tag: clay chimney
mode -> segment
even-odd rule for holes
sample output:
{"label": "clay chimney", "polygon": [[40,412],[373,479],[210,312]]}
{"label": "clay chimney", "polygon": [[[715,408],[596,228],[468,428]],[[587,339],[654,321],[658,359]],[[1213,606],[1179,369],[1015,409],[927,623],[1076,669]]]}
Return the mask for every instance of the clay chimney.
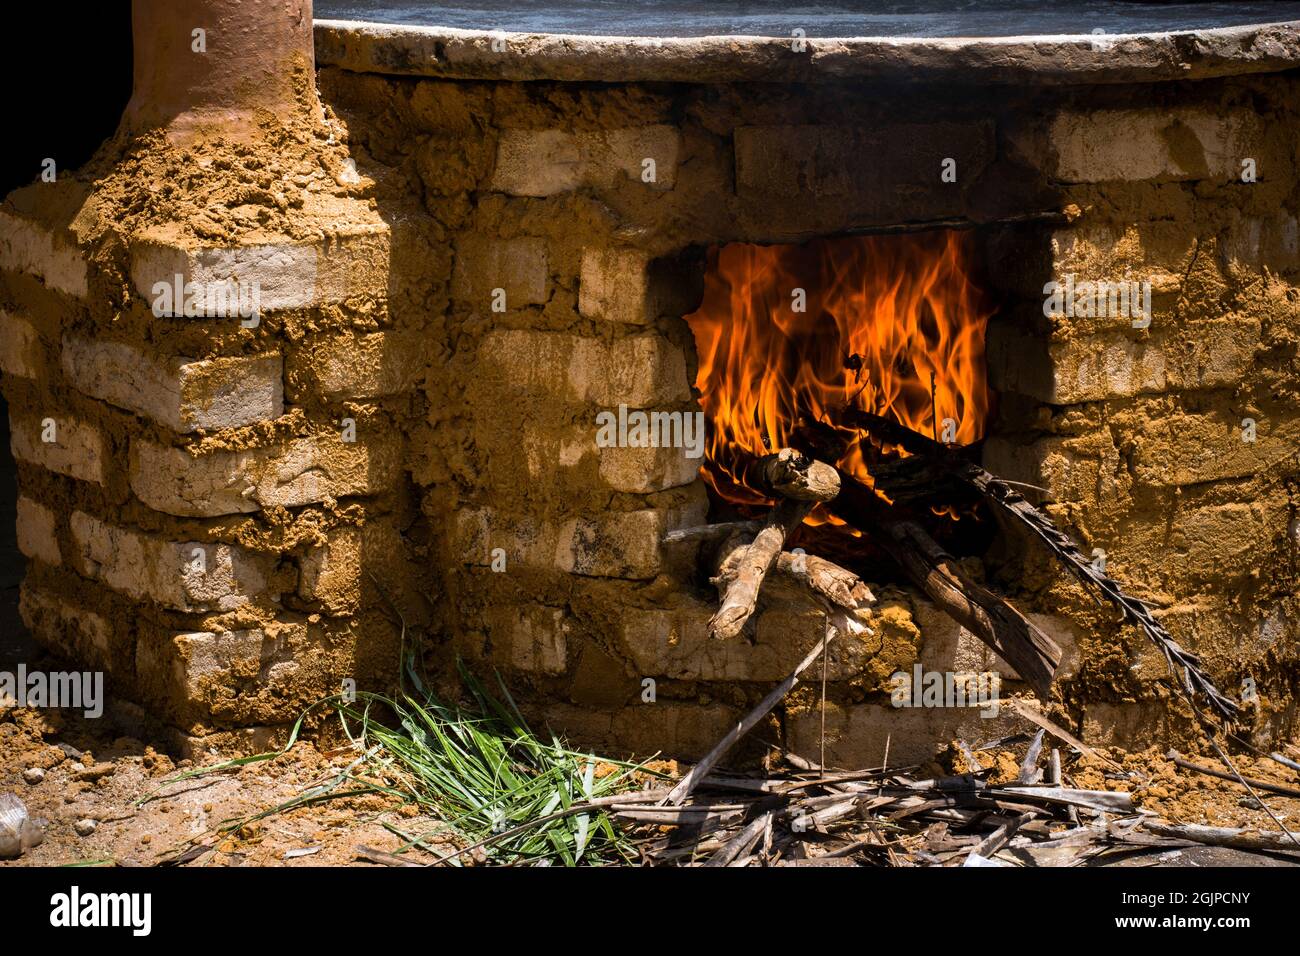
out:
{"label": "clay chimney", "polygon": [[295,112],[320,116],[313,78],[314,61],[311,0],[133,0],[134,88],[122,122],[131,133],[164,126],[173,138],[199,133],[218,133],[241,138],[250,134],[250,114],[266,110],[284,118]]}

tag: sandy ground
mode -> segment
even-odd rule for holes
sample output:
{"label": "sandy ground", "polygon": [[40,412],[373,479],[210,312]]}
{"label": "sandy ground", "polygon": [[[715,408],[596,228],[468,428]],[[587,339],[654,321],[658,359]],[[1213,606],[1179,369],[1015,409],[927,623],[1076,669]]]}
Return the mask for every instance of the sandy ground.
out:
{"label": "sandy ground", "polygon": [[[373,794],[335,798],[282,811],[236,826],[232,825],[334,781],[358,756],[350,749],[322,752],[310,743],[300,743],[288,754],[231,770],[168,783],[194,766],[173,761],[141,741],[126,736],[105,741],[101,724],[53,712],[13,709],[0,710],[0,791],[18,794],[32,815],[46,820],[44,842],[6,865],[154,865],[174,860],[199,840],[210,849],[179,861],[191,866],[376,865],[358,856],[358,845],[393,852],[404,843],[399,833],[431,833],[438,824],[395,798]],[[1180,769],[1155,751],[1133,754],[1107,751],[1124,766],[1120,774],[1082,759],[1066,767],[1067,782],[1078,787],[1130,791],[1137,805],[1174,821],[1273,830],[1277,824],[1237,785]],[[1294,861],[1197,847],[1127,859],[1124,865],[1275,865]],[[1239,757],[1242,773],[1288,786],[1300,786],[1300,776],[1271,761]],[[978,755],[995,780],[1016,772],[1017,754],[993,751]],[[1300,799],[1266,797],[1269,807],[1286,824],[1300,826]],[[429,863],[433,856],[415,850],[410,859]],[[1199,757],[1200,764],[1214,766],[1211,758]]]}
{"label": "sandy ground", "polygon": [[[167,784],[192,766],[187,762],[176,763],[140,741],[126,736],[103,742],[87,733],[86,720],[65,721],[47,712],[13,710],[0,715],[0,792],[13,792],[23,800],[32,816],[46,819],[44,842],[18,859],[0,865],[155,865],[175,857],[198,839],[211,843],[211,851],[186,862],[190,865],[344,865],[357,862],[357,845],[392,851],[404,842],[383,824],[405,832],[429,832],[437,825],[394,798],[370,794],[329,800],[277,813],[230,830],[232,823],[278,806],[317,786],[330,784],[357,756],[351,751],[321,753],[309,743],[298,744],[290,754],[236,769]],[[422,862],[431,858],[417,851],[412,858]]]}

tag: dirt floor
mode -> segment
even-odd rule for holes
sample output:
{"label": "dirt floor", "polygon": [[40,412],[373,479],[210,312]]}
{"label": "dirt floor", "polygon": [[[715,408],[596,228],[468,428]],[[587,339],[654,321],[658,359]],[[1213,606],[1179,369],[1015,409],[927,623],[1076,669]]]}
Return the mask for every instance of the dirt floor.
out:
{"label": "dirt floor", "polygon": [[[127,737],[105,740],[102,726],[56,713],[11,708],[0,712],[0,791],[18,794],[33,816],[45,819],[45,841],[8,865],[155,865],[172,861],[194,866],[376,865],[358,854],[359,845],[390,852],[403,846],[402,834],[436,831],[438,823],[397,799],[373,794],[336,798],[279,811],[232,829],[231,822],[251,817],[330,784],[358,757],[352,749],[321,752],[310,743],[300,743],[287,755],[230,770],[168,783],[194,766],[187,761],[176,763],[141,741]],[[1124,767],[1121,775],[1083,759],[1067,766],[1067,779],[1077,787],[1131,791],[1137,806],[1177,822],[1276,830],[1276,824],[1238,785],[1182,770],[1153,750],[1129,755],[1111,749],[1105,753]],[[1149,853],[1109,861],[1123,865],[1288,865],[1300,859],[1197,847]],[[1237,762],[1244,775],[1291,786],[1300,785],[1300,776],[1275,763],[1242,757]],[[1020,757],[1010,750],[981,752],[978,757],[993,781],[1014,777]],[[1285,825],[1300,825],[1300,799],[1268,796],[1268,805]],[[416,862],[432,862],[432,856],[416,850],[409,857]],[[209,849],[183,856],[197,839]],[[1198,762],[1213,767],[1212,758],[1200,757]]]}

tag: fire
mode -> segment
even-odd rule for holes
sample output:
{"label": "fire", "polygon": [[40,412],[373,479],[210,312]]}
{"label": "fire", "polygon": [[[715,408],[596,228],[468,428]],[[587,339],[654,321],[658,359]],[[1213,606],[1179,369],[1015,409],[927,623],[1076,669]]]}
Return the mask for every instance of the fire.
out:
{"label": "fire", "polygon": [[[850,405],[894,419],[921,433],[967,445],[982,438],[990,406],[984,356],[985,329],[992,309],[970,276],[971,238],[966,232],[940,231],[908,235],[825,239],[798,246],[728,245],[711,250],[700,309],[687,317],[700,356],[696,385],[710,426],[703,475],[721,499],[747,506],[768,500],[737,478],[738,462],[791,444],[792,430],[804,418],[839,427],[852,441],[838,466],[871,485],[863,434],[840,423],[839,411]],[[945,436],[944,419],[955,423]]]}

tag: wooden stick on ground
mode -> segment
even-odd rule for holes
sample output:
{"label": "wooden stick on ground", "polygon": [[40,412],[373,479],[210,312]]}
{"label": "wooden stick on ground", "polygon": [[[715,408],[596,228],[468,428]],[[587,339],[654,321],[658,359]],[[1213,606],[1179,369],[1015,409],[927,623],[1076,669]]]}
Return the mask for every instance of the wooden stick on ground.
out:
{"label": "wooden stick on ground", "polygon": [[787,538],[800,525],[816,503],[831,500],[839,490],[839,479],[834,468],[807,458],[791,449],[783,449],[776,454],[765,456],[749,465],[745,475],[750,484],[781,499],[769,514],[762,529],[737,559],[734,576],[722,583],[723,591],[718,611],[709,623],[709,636],[720,639],[731,639],[739,635],[754,611],[763,581],[778,559]]}
{"label": "wooden stick on ground", "polygon": [[1086,744],[1068,731],[1058,725],[1023,700],[1013,698],[1007,704],[1019,715],[1038,726],[1073,748],[1081,755],[1098,760],[1114,771],[1119,771],[1123,769],[1120,765]]}
{"label": "wooden stick on ground", "polygon": [[1175,824],[1158,820],[1144,819],[1140,825],[1149,832],[1161,836],[1214,846],[1219,846],[1245,850],[1282,851],[1295,852],[1296,846],[1289,834],[1273,831],[1256,831],[1191,824]]}
{"label": "wooden stick on ground", "polygon": [[[1177,767],[1223,780],[1238,782],[1238,777],[1213,768],[1206,767],[1183,758],[1177,751],[1171,750],[1166,755]],[[1252,788],[1270,793],[1295,798],[1300,798],[1300,789],[1286,786],[1250,777],[1243,777],[1242,780]]]}

